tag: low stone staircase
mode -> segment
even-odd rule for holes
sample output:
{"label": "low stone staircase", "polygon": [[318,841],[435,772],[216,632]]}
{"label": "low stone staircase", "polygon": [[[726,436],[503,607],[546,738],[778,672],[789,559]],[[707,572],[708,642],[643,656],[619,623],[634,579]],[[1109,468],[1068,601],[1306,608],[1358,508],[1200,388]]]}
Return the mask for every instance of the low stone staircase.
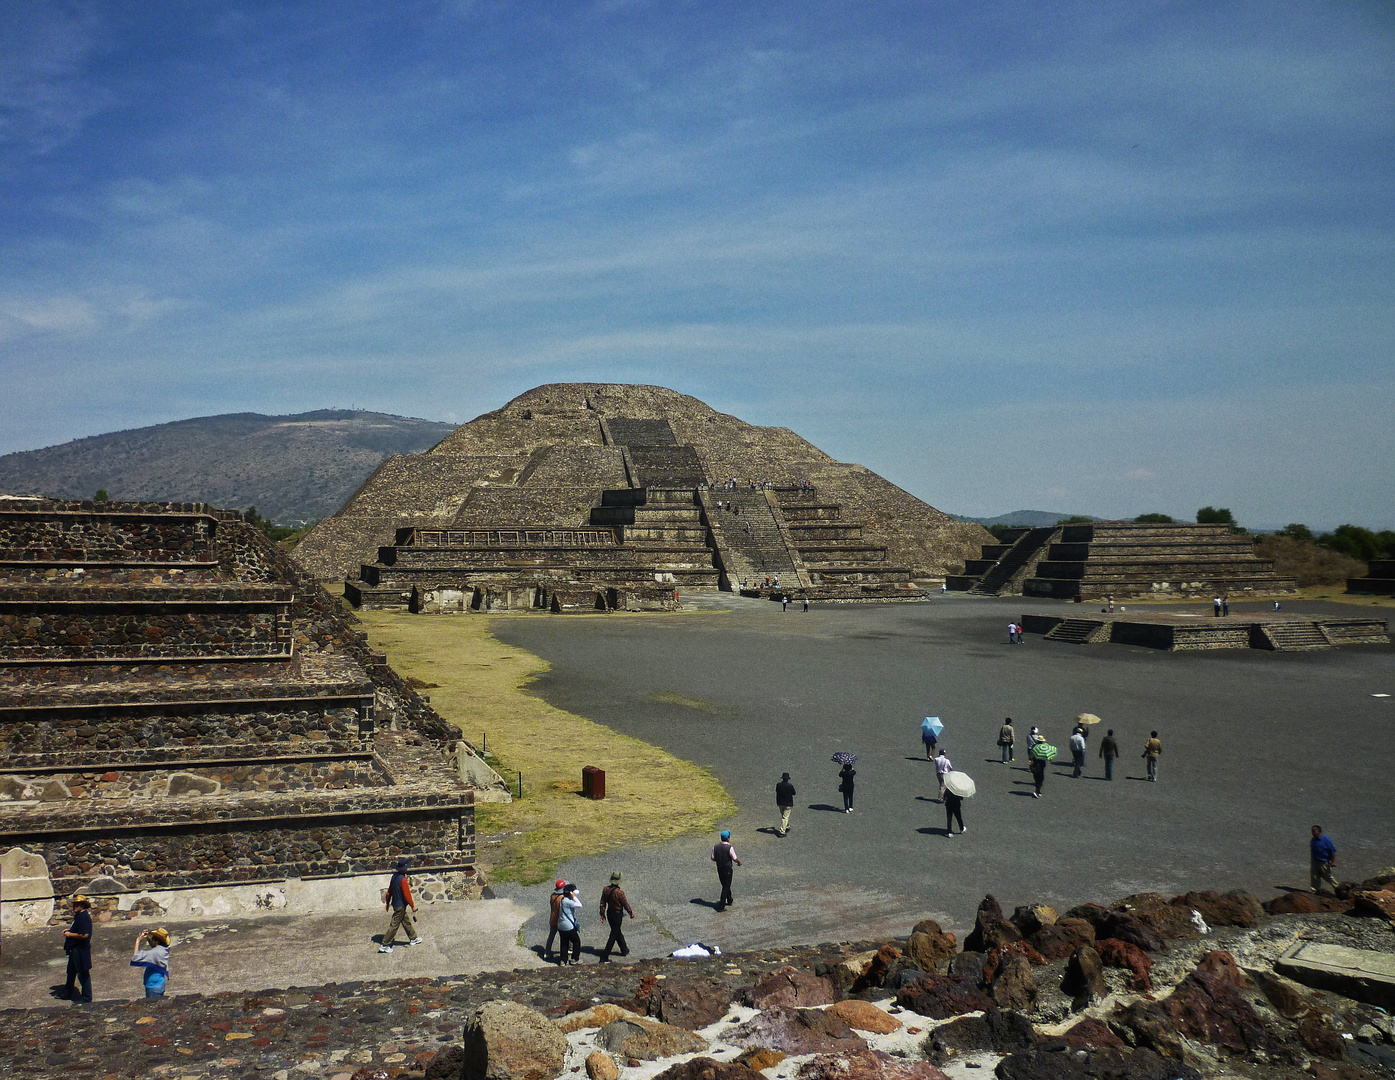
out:
{"label": "low stone staircase", "polygon": [[1100,639],[1100,635],[1108,632],[1108,625],[1097,621],[1067,618],[1062,620],[1045,635],[1045,639],[1073,644],[1086,644]]}
{"label": "low stone staircase", "polygon": [[1269,623],[1262,628],[1262,633],[1273,649],[1281,651],[1312,651],[1333,648],[1332,644],[1317,625],[1307,622],[1295,621],[1290,623]]}

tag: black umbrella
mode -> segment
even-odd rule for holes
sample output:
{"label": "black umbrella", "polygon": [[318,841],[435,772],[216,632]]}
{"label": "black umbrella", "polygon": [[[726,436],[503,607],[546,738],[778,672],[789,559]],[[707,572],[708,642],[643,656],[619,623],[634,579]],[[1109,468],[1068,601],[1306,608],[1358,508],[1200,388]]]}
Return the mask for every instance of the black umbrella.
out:
{"label": "black umbrella", "polygon": [[836,763],[850,765],[856,763],[858,759],[857,755],[847,751],[840,751],[833,754],[831,760]]}

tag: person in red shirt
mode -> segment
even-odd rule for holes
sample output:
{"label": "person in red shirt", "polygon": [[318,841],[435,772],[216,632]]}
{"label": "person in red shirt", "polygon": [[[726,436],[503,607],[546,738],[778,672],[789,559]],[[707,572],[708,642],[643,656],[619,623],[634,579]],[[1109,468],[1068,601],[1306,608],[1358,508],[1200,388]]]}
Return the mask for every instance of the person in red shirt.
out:
{"label": "person in red shirt", "polygon": [[406,872],[410,864],[406,858],[399,860],[388,887],[384,910],[391,911],[391,918],[379,949],[380,953],[391,953],[399,927],[407,935],[409,945],[421,944],[423,939],[417,935],[412,915],[417,910],[411,893],[409,880]]}

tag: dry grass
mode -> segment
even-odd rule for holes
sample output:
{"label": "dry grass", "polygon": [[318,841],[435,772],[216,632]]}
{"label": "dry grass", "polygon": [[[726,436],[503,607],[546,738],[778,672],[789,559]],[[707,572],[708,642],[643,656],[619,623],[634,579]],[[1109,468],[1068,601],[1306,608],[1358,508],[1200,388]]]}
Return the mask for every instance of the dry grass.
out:
{"label": "dry grass", "polygon": [[[736,811],[733,800],[707,771],[648,744],[547,704],[527,691],[527,684],[550,667],[537,657],[499,642],[488,630],[493,619],[535,616],[418,615],[364,610],[358,613],[375,649],[386,652],[393,667],[405,677],[428,684],[432,707],[479,747],[487,734],[490,763],[516,787],[518,772],[523,773],[524,797],[509,805],[485,804],[476,809],[479,857],[489,879],[532,883],[551,877],[559,861],[626,845],[665,841],[682,834],[710,831],[718,820]],[[606,799],[597,802],[580,797],[582,765],[595,765],[608,773]]]}

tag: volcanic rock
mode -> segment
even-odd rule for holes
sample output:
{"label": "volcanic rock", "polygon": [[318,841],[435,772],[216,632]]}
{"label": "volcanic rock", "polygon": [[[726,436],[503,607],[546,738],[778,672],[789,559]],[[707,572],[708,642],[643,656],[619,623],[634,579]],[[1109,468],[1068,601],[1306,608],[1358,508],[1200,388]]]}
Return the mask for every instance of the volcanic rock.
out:
{"label": "volcanic rock", "polygon": [[1228,953],[1211,951],[1160,1006],[1175,1030],[1189,1037],[1237,1054],[1261,1052],[1274,1061],[1288,1060],[1289,1054],[1267,1030],[1253,1008],[1237,991],[1250,982]]}
{"label": "volcanic rock", "polygon": [[1116,939],[1107,938],[1095,942],[1095,949],[1106,966],[1128,969],[1134,974],[1134,989],[1139,992],[1146,992],[1152,989],[1150,973],[1152,962],[1151,957],[1136,945]]}
{"label": "volcanic rock", "polygon": [[825,1011],[839,1019],[850,1028],[881,1034],[887,1034],[896,1030],[903,1026],[901,1022],[870,1002],[859,1000],[845,1000],[829,1006]]}
{"label": "volcanic rock", "polygon": [[758,1072],[762,1072],[776,1066],[788,1056],[784,1053],[763,1047],[750,1047],[741,1053],[734,1061]]}
{"label": "volcanic rock", "polygon": [[965,1016],[938,1027],[925,1039],[922,1048],[927,1057],[936,1064],[942,1064],[954,1056],[981,1051],[1008,1053],[1036,1045],[1037,1035],[1031,1023],[1021,1013],[990,1008],[981,1016]]}
{"label": "volcanic rock", "polygon": [[765,1010],[727,1033],[725,1039],[738,1044],[763,1046],[796,1055],[865,1048],[866,1043],[839,1018],[819,1009],[794,1009],[777,1006]]}
{"label": "volcanic rock", "polygon": [[549,1080],[560,1075],[564,1067],[567,1042],[555,1023],[536,1011],[511,1001],[490,1001],[475,1009],[464,1025],[464,1080]]}
{"label": "volcanic rock", "polygon": [[731,1002],[731,992],[720,982],[698,977],[672,977],[656,986],[649,996],[648,1015],[665,1023],[692,1030],[705,1027],[721,1019],[729,1009]]}
{"label": "volcanic rock", "polygon": [[707,1057],[697,1057],[672,1066],[656,1075],[653,1080],[763,1080],[761,1074],[744,1065],[733,1062],[723,1062]]}
{"label": "volcanic rock", "polygon": [[1002,1009],[1029,1009],[1036,1003],[1039,992],[1032,974],[1030,961],[1024,956],[1015,953],[1005,956],[992,982],[992,997],[996,1004]]}
{"label": "volcanic rock", "polygon": [[1083,945],[1075,950],[1069,958],[1061,986],[1063,992],[1075,998],[1084,998],[1088,1004],[1088,999],[1104,997],[1108,990],[1103,975],[1104,964],[1097,950],[1089,945]]}
{"label": "volcanic rock", "polygon": [[1004,918],[1001,906],[994,896],[989,893],[979,905],[973,930],[966,937],[964,943],[964,952],[987,952],[999,945],[1009,942],[1020,940],[1023,936],[1013,924]]}
{"label": "volcanic rock", "polygon": [[927,974],[923,979],[917,980],[899,991],[896,1000],[897,1005],[933,1019],[944,1019],[993,1007],[994,1003],[980,991],[974,978],[946,975]]}
{"label": "volcanic rock", "polygon": [[870,988],[881,987],[891,966],[902,954],[900,949],[891,945],[884,945],[878,951],[862,974],[852,986],[852,992],[858,992]]}
{"label": "volcanic rock", "polygon": [[1298,1025],[1298,1035],[1303,1045],[1312,1053],[1334,1060],[1343,1060],[1346,1056],[1346,1046],[1342,1036],[1329,1025],[1323,1022],[1319,1014],[1312,1012],[1303,1018]]}
{"label": "volcanic rock", "polygon": [[1045,926],[1051,925],[1058,921],[1059,916],[1055,909],[1043,904],[1017,906],[1009,920],[1026,939]]}
{"label": "volcanic rock", "polygon": [[589,1080],[619,1080],[619,1068],[611,1057],[600,1050],[590,1052],[585,1060],[585,1070]]}
{"label": "volcanic rock", "polygon": [[1052,924],[1041,927],[1030,939],[1031,943],[1047,961],[1068,957],[1077,947],[1093,944],[1096,938],[1093,926],[1084,919],[1065,917]]}
{"label": "volcanic rock", "polygon": [[796,1075],[799,1080],[948,1080],[944,1073],[928,1063],[898,1058],[884,1052],[869,1049],[820,1055],[801,1065]]}
{"label": "volcanic rock", "polygon": [[742,998],[744,1004],[751,1007],[764,1009],[776,1006],[799,1007],[809,1007],[829,1004],[837,1000],[837,993],[829,979],[817,976],[808,970],[787,966],[761,976],[755,985],[745,991]]}
{"label": "volcanic rock", "polygon": [[1087,1016],[1058,1037],[1061,1041],[1072,1047],[1084,1049],[1120,1049],[1126,1045],[1101,1019]]}
{"label": "volcanic rock", "polygon": [[1315,895],[1299,891],[1291,891],[1283,894],[1264,903],[1264,910],[1273,915],[1308,914],[1351,911],[1354,905],[1353,901]]}
{"label": "volcanic rock", "polygon": [[906,947],[904,956],[921,970],[927,972],[935,972],[942,962],[957,953],[957,942],[953,935],[945,933],[938,922],[926,919],[917,924],[912,933]]}
{"label": "volcanic rock", "polygon": [[706,1040],[686,1029],[648,1019],[617,1020],[605,1026],[595,1035],[595,1042],[598,1047],[628,1059],[653,1060],[688,1053],[701,1053],[709,1047]]}
{"label": "volcanic rock", "polygon": [[948,975],[959,977],[970,977],[977,981],[982,979],[983,969],[987,960],[986,952],[965,951],[957,954],[950,959],[947,970]]}
{"label": "volcanic rock", "polygon": [[1353,910],[1358,913],[1377,916],[1395,922],[1395,892],[1387,888],[1378,891],[1370,890],[1357,891],[1352,894]]}
{"label": "volcanic rock", "polygon": [[1111,911],[1095,928],[1097,939],[1112,938],[1132,944],[1149,952],[1166,951],[1166,945],[1161,936],[1138,917],[1130,913],[1121,911]]}
{"label": "volcanic rock", "polygon": [[606,1002],[565,1016],[556,1022],[563,1034],[590,1028],[601,1028],[617,1020],[627,1019],[638,1020],[638,1016],[629,1010],[612,1003]]}
{"label": "volcanic rock", "polygon": [[1191,911],[1169,901],[1159,893],[1141,893],[1126,897],[1112,906],[1114,911],[1127,913],[1137,918],[1163,939],[1193,937],[1197,936],[1198,932],[1191,919]]}
{"label": "volcanic rock", "polygon": [[1000,1061],[995,1071],[998,1080],[1117,1080],[1201,1080],[1198,1070],[1168,1060],[1146,1049],[1135,1050],[1130,1055],[1118,1049],[1075,1050],[1063,1046],[1059,1049],[1036,1048],[1019,1051]]}
{"label": "volcanic rock", "polygon": [[1213,891],[1189,892],[1173,899],[1171,904],[1199,911],[1205,921],[1212,926],[1228,926],[1255,927],[1264,913],[1262,905],[1253,895],[1244,890],[1233,890],[1224,894],[1219,894]]}

